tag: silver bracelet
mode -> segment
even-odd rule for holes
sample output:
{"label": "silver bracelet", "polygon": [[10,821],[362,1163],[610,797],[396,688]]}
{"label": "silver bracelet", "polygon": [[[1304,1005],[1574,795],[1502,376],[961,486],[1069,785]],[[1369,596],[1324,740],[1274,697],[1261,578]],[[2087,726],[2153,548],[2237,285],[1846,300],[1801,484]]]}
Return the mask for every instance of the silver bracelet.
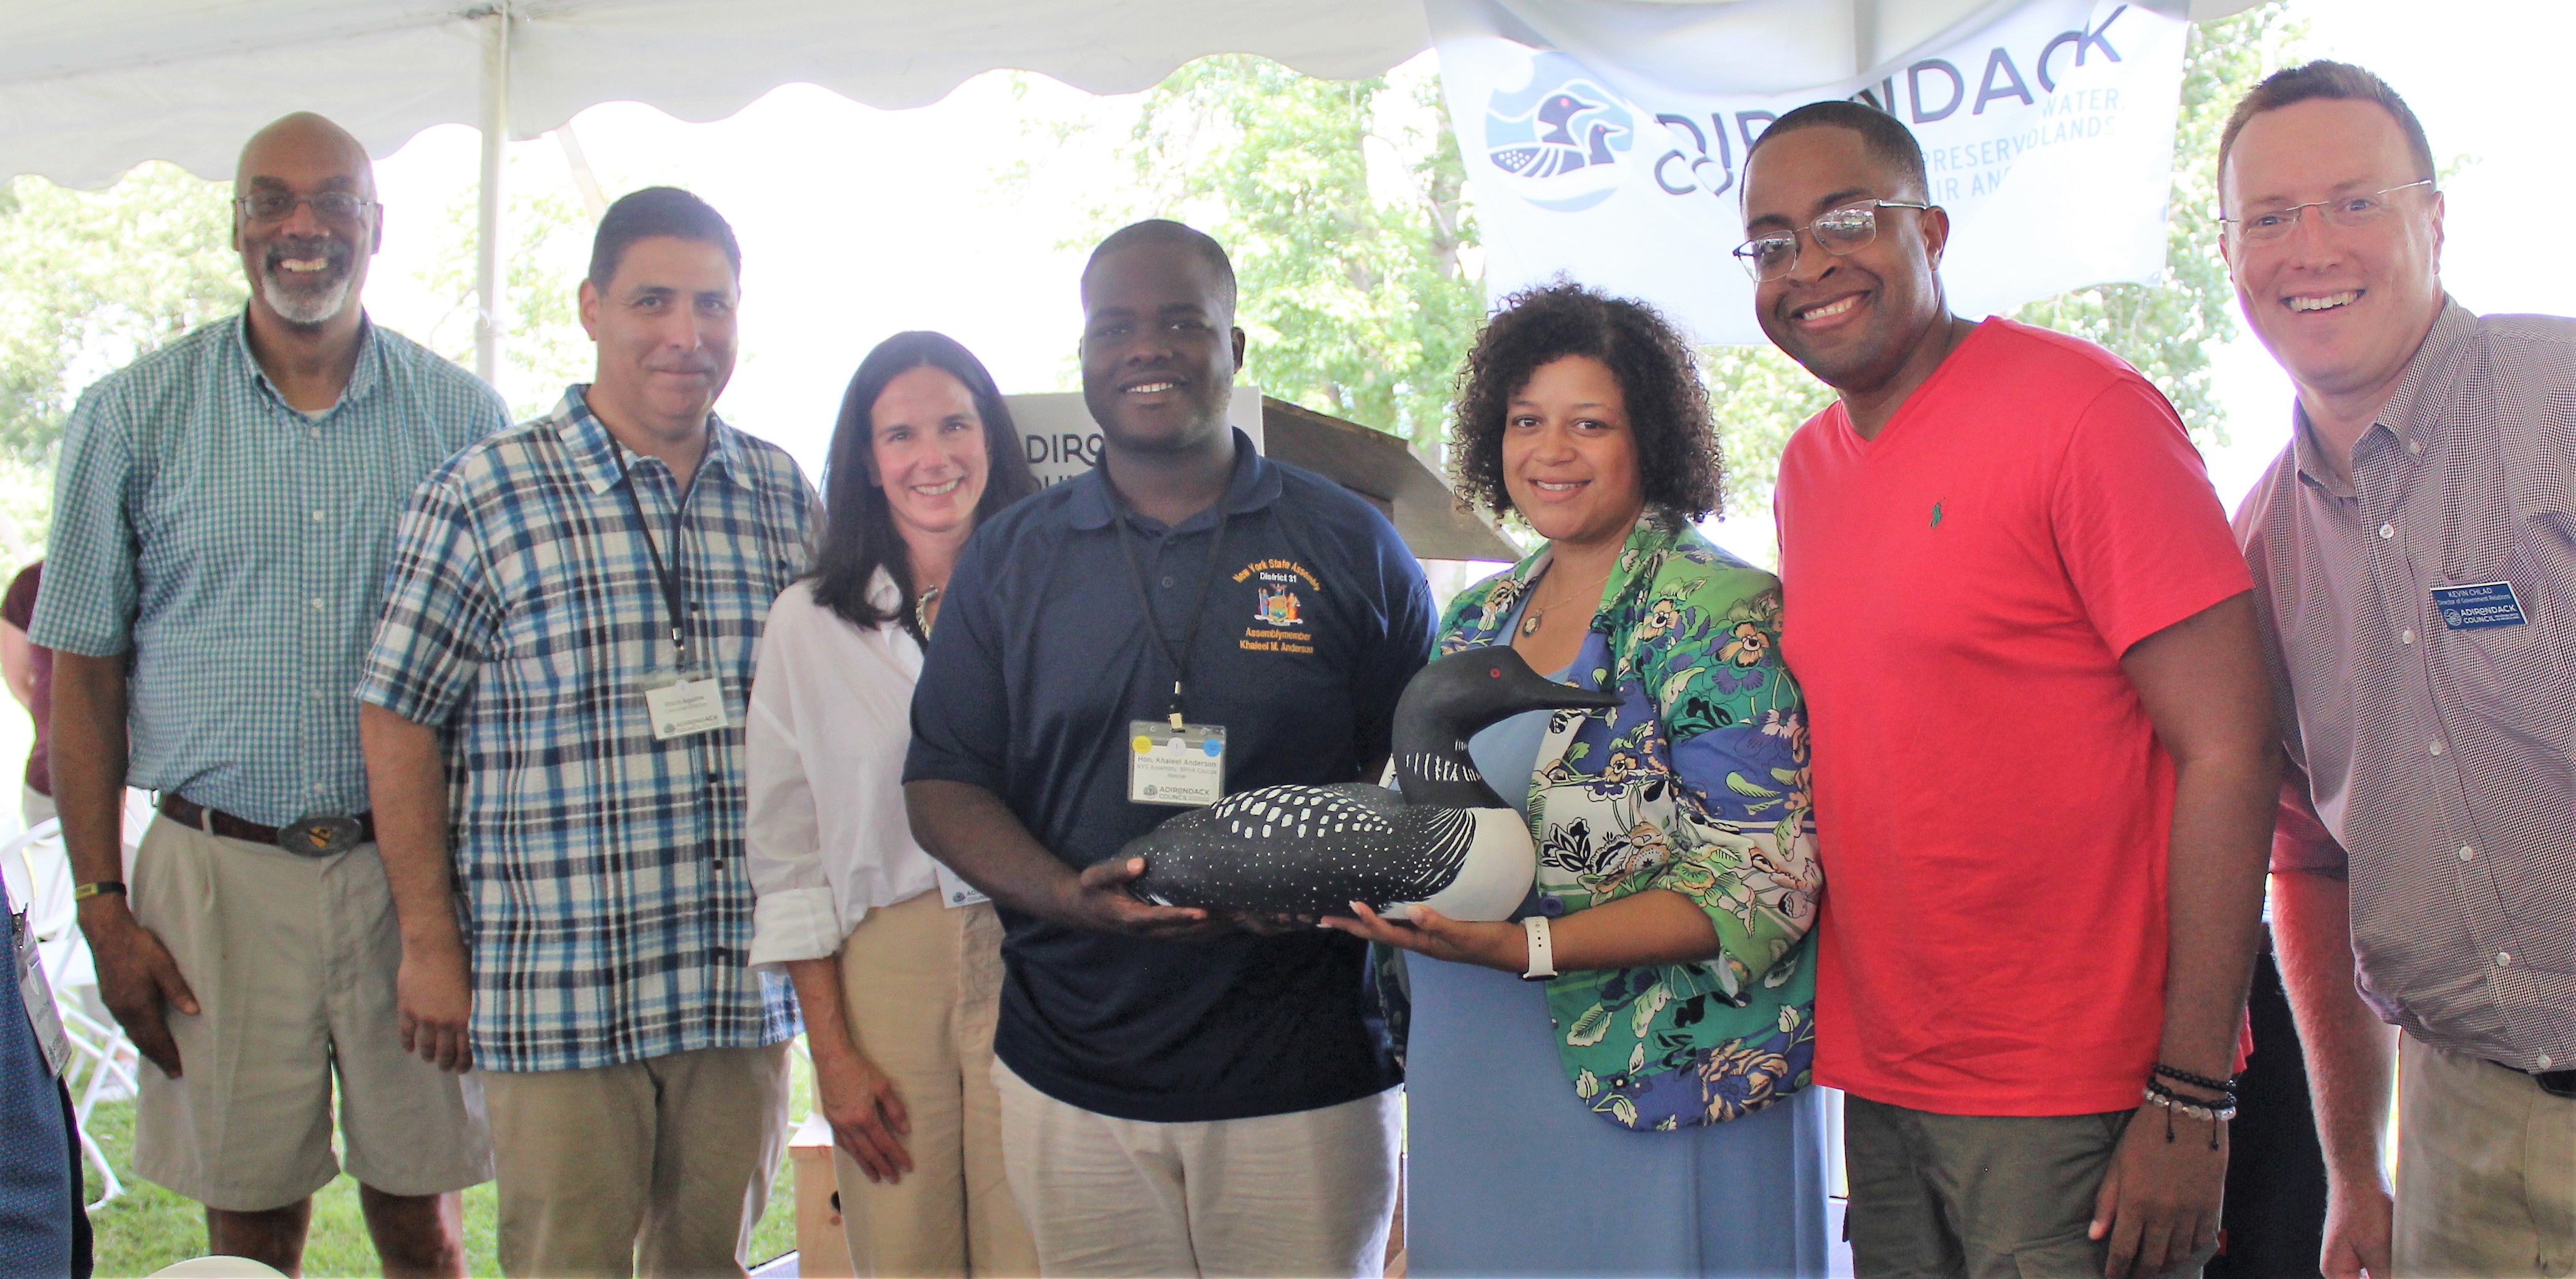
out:
{"label": "silver bracelet", "polygon": [[2237,1108],[2233,1103],[2220,1106],[2208,1106],[2195,1104],[2161,1095],[2152,1089],[2142,1091],[2144,1101],[2188,1118],[2216,1122],[2231,1122],[2237,1115]]}

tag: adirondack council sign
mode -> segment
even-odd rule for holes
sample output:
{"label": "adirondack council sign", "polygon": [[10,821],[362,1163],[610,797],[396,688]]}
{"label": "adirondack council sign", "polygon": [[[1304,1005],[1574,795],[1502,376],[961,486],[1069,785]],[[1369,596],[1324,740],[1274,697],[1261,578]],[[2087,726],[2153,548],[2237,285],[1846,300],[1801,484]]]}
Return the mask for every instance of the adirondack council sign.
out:
{"label": "adirondack council sign", "polygon": [[2186,20],[2139,4],[2091,0],[2032,0],[1995,6],[1860,77],[1787,92],[1729,92],[1758,63],[1742,43],[1763,30],[1732,4],[1574,6],[1542,0],[1435,0],[1430,5],[1447,101],[1476,197],[1490,297],[1564,273],[1579,282],[1652,302],[1709,344],[1765,342],[1752,313],[1752,283],[1729,254],[1743,238],[1740,204],[1745,152],[1769,122],[1809,101],[1850,97],[1893,112],[1911,128],[1926,153],[1933,201],[1949,210],[1954,231],[1942,270],[1954,309],[1971,318],[2096,282],[2156,280],[2162,268]]}

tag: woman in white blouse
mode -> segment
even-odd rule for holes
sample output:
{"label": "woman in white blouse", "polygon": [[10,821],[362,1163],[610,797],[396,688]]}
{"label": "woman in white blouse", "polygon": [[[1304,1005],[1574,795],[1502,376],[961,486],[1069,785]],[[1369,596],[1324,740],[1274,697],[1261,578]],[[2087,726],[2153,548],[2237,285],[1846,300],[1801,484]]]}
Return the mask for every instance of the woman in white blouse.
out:
{"label": "woman in white blouse", "polygon": [[1004,1179],[990,1064],[1002,969],[1002,929],[990,904],[920,849],[910,835],[899,778],[909,738],[909,706],[945,583],[977,522],[1038,488],[993,379],[965,347],[938,333],[908,332],[886,339],[863,360],[846,393],[826,467],[826,527],[813,573],[777,598],[761,641],[748,721],[749,855],[758,898],[751,962],[786,969],[802,1004],[820,1105],[834,1132],[841,1210],[858,1275],[1035,1275],[1037,1258]]}

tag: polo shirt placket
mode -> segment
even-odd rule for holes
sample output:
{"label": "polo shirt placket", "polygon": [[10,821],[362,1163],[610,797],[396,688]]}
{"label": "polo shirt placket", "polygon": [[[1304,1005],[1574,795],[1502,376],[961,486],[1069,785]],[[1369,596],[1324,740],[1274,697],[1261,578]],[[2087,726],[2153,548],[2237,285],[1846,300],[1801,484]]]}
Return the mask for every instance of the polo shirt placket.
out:
{"label": "polo shirt placket", "polygon": [[[1119,511],[1099,469],[1024,500],[979,527],[952,578],[912,705],[913,744],[903,778],[973,784],[997,795],[1044,848],[1075,869],[1105,859],[1179,809],[1128,801],[1128,723],[1168,714],[1172,671],[1144,627],[1157,623],[1173,648],[1190,643],[1185,716],[1227,729],[1225,791],[1356,781],[1389,750],[1394,701],[1427,658],[1435,618],[1418,568],[1382,515],[1323,477],[1261,458],[1238,431],[1236,472],[1215,506],[1173,526]],[[1059,925],[1004,908],[1006,979],[995,1051],[1010,1069],[1043,1093],[1092,1112],[1151,1122],[1204,1122],[1312,1109],[1375,1094],[1400,1078],[1364,1003],[1363,950],[1324,930],[1170,943]],[[1121,539],[1134,551],[1155,618],[1147,621]],[[1203,612],[1197,609],[1215,536],[1224,541]]]}

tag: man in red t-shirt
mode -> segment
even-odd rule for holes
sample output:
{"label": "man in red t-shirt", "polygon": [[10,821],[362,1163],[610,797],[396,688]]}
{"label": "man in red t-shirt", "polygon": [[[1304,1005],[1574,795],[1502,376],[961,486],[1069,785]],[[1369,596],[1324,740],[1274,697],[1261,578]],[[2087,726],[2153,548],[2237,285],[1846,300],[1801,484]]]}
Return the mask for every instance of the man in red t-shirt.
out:
{"label": "man in red t-shirt", "polygon": [[1846,1089],[1851,1236],[1859,1275],[2194,1275],[2215,1248],[2235,1067],[2278,775],[2248,573],[2199,459],[2167,401],[2137,372],[2098,346],[1997,318],[1979,324],[1949,314],[1937,269],[1950,226],[1928,201],[1922,151],[1895,118],[1856,103],[1830,101],[1779,118],[1748,155],[1744,199],[1758,317],[1773,341],[1839,394],[1787,444],[1776,495],[1785,599],[1783,651],[1809,697],[1817,821],[1827,886],[1819,932],[1817,1081]]}

